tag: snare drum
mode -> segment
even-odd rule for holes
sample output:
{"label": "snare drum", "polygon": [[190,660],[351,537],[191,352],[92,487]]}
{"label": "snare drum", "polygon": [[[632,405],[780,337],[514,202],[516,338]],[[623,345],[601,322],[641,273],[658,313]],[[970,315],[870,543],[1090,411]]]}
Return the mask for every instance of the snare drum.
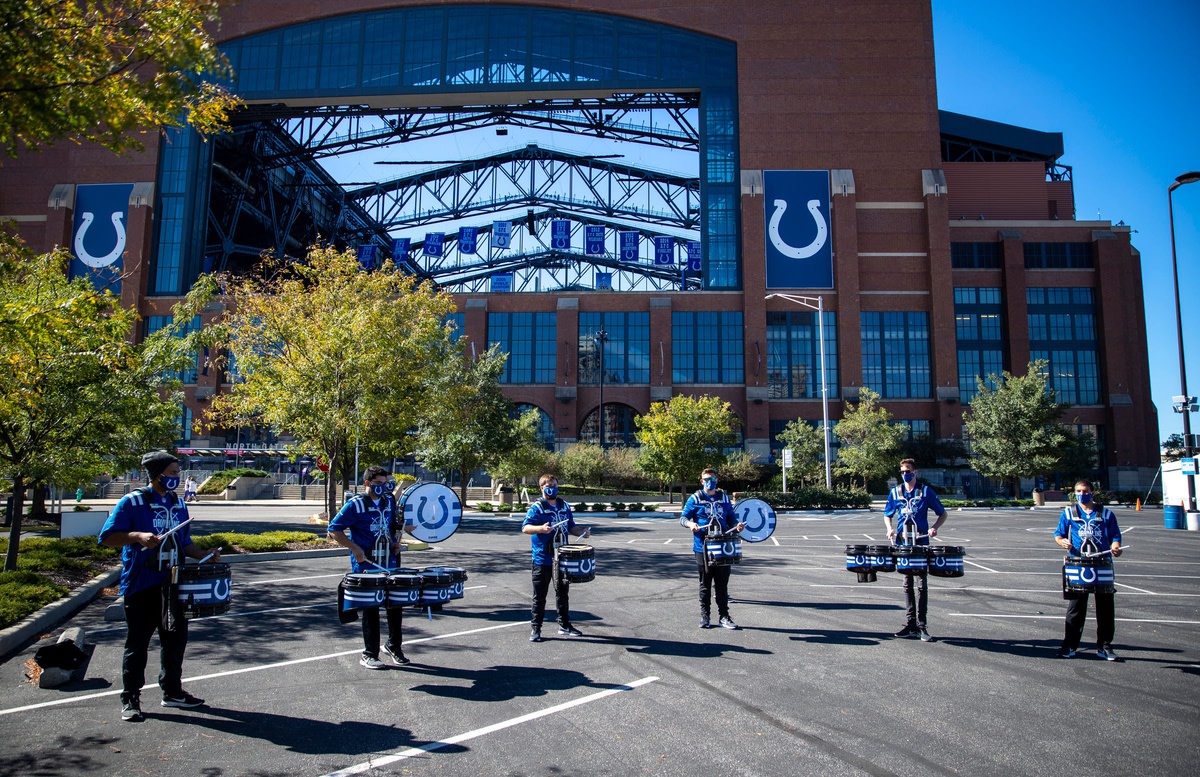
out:
{"label": "snare drum", "polygon": [[870,545],[866,547],[867,559],[868,564],[874,572],[894,572],[896,569],[896,562],[890,545]]}
{"label": "snare drum", "polygon": [[856,573],[858,582],[863,583],[877,581],[877,574],[870,562],[867,545],[847,545],[845,553],[846,569]]}
{"label": "snare drum", "polygon": [[1095,593],[1113,593],[1115,589],[1115,577],[1111,556],[1106,555],[1094,557],[1067,556],[1062,567],[1064,598],[1074,598],[1080,594]]}
{"label": "snare drum", "polygon": [[418,570],[422,580],[420,591],[419,604],[425,606],[443,604],[451,599],[454,585],[452,575],[444,571],[445,568],[429,567]]}
{"label": "snare drum", "polygon": [[339,589],[342,610],[354,610],[368,608],[378,608],[385,604],[387,596],[386,590],[388,573],[349,573],[344,576]]}
{"label": "snare drum", "polygon": [[595,555],[593,546],[583,544],[566,544],[556,549],[556,557],[562,577],[569,583],[585,583],[593,580],[595,576]]}
{"label": "snare drum", "polygon": [[463,568],[443,566],[425,567],[425,571],[435,571],[450,575],[451,579],[451,590],[450,599],[460,599],[464,597],[464,584],[468,578],[467,571]]}
{"label": "snare drum", "polygon": [[704,541],[706,563],[710,566],[726,566],[740,563],[742,556],[742,547],[741,540],[736,537],[712,538]]}
{"label": "snare drum", "polygon": [[176,567],[177,573],[176,596],[182,609],[182,617],[191,619],[223,614],[229,610],[231,595],[231,579],[230,564],[222,562]]}
{"label": "snare drum", "polygon": [[939,545],[930,547],[928,558],[928,570],[930,575],[941,577],[962,577],[964,573],[964,548],[960,546]]}
{"label": "snare drum", "polygon": [[893,546],[891,550],[895,558],[895,570],[901,574],[910,575],[919,575],[927,573],[928,563],[928,546],[903,545],[901,546]]}
{"label": "snare drum", "polygon": [[386,601],[388,607],[400,607],[415,604],[419,601],[423,579],[418,569],[399,568],[386,576]]}

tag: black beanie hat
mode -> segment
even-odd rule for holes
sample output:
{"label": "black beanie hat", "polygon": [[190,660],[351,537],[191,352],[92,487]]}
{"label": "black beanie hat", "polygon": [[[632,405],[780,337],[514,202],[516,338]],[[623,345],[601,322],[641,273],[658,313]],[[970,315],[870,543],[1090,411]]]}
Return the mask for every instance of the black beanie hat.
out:
{"label": "black beanie hat", "polygon": [[151,480],[159,476],[171,463],[180,461],[179,459],[165,450],[159,450],[144,454],[141,460],[141,464],[146,470]]}

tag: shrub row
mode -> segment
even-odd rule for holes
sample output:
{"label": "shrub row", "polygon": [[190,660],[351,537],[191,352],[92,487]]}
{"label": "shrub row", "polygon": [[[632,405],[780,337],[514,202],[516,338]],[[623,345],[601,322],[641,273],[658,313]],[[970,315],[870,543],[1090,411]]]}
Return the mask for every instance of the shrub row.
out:
{"label": "shrub row", "polygon": [[871,495],[863,491],[841,488],[828,489],[814,486],[796,489],[786,493],[779,491],[750,491],[741,493],[740,498],[754,498],[761,499],[777,509],[864,509],[870,507],[872,499]]}

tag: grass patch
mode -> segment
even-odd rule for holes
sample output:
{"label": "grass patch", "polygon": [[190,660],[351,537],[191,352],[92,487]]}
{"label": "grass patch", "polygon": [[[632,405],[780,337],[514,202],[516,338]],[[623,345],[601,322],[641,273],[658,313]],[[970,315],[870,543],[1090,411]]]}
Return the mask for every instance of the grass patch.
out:
{"label": "grass patch", "polygon": [[222,547],[222,554],[237,553],[277,552],[288,550],[309,549],[337,546],[324,535],[300,531],[272,531],[259,534],[251,534],[227,532],[207,535],[192,535],[192,541],[204,551]]}
{"label": "grass patch", "polygon": [[[98,545],[93,537],[82,537],[64,539],[28,537],[21,541],[17,562],[18,570],[0,573],[0,629],[10,626],[44,606],[64,596],[73,589],[117,564],[117,550]],[[7,552],[8,538],[0,538],[0,553]]]}

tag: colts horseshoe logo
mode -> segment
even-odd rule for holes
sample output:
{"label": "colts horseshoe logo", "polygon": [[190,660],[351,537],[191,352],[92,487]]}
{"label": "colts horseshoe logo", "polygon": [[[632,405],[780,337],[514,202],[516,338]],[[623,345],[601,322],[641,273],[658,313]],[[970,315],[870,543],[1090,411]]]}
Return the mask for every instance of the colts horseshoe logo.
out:
{"label": "colts horseshoe logo", "polygon": [[74,243],[75,254],[86,266],[94,268],[106,267],[112,264],[123,254],[126,244],[126,232],[123,222],[124,214],[117,212],[111,213],[111,219],[116,232],[115,246],[108,254],[101,256],[95,256],[87,252],[84,244],[85,234],[95,218],[92,212],[83,212],[81,216],[81,223],[75,236]]}
{"label": "colts horseshoe logo", "polygon": [[231,578],[219,578],[213,582],[212,596],[214,600],[219,602],[228,600],[230,598]]}
{"label": "colts horseshoe logo", "polygon": [[776,250],[786,257],[793,259],[806,259],[815,255],[827,243],[828,233],[828,226],[824,216],[820,209],[820,200],[812,199],[807,202],[807,207],[814,220],[817,230],[816,235],[811,243],[802,247],[794,247],[786,243],[780,235],[779,228],[780,222],[787,208],[787,201],[777,198],[774,202],[774,209],[768,227],[769,237]]}

